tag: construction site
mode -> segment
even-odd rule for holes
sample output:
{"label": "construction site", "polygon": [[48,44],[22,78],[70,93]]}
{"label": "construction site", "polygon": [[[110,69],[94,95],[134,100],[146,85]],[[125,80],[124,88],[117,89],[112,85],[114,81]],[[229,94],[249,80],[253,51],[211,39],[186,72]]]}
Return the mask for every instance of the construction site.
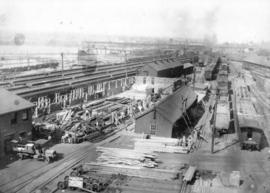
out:
{"label": "construction site", "polygon": [[[85,31],[81,36],[66,34],[64,40],[58,37],[56,31],[53,38],[44,45],[35,43],[33,36],[32,43],[26,42],[26,34],[16,34],[11,43],[0,35],[0,193],[77,193],[81,192],[98,193],[239,193],[270,193],[270,150],[269,146],[270,132],[270,61],[269,56],[262,56],[262,50],[252,44],[219,44],[211,39],[181,38],[137,38],[109,36],[107,39],[87,36]],[[71,25],[72,22],[61,21],[59,25]]]}

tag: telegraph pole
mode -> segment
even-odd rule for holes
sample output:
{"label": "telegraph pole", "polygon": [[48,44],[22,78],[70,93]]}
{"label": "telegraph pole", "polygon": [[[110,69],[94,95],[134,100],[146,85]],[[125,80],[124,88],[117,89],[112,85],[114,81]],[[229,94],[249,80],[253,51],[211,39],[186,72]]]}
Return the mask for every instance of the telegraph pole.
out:
{"label": "telegraph pole", "polygon": [[212,138],[211,151],[212,155],[214,152],[214,145],[215,141],[214,143],[215,135],[216,120],[217,106],[217,102],[219,94],[218,90],[217,92],[216,98],[215,101],[214,110],[213,114],[214,112],[213,123],[211,124],[212,130]]}
{"label": "telegraph pole", "polygon": [[196,76],[196,67],[194,65],[193,70],[193,90],[195,90],[195,86]]}
{"label": "telegraph pole", "polygon": [[62,51],[61,55],[62,65],[62,77],[64,76],[63,69],[64,71],[63,67],[64,69],[63,59],[64,53]]}

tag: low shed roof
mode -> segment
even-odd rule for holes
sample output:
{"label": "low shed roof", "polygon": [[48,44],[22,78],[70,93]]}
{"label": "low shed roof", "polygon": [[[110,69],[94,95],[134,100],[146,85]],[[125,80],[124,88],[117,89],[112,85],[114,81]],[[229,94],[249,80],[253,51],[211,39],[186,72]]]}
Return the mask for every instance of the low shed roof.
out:
{"label": "low shed roof", "polygon": [[154,62],[153,62],[146,64],[149,66],[154,69],[158,71],[166,70],[167,69],[171,69],[182,65],[179,61],[171,60],[162,60]]}
{"label": "low shed roof", "polygon": [[0,88],[0,115],[1,115],[5,114],[22,110],[27,109],[35,106],[34,105],[34,104],[17,95],[14,94],[2,88]]}
{"label": "low shed roof", "polygon": [[193,67],[193,64],[189,63],[184,63],[184,69]]}

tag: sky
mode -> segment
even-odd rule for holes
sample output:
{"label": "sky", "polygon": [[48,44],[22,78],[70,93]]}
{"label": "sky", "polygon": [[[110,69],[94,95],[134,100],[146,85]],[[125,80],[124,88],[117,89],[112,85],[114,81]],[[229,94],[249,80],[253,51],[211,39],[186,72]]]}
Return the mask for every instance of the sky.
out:
{"label": "sky", "polygon": [[23,33],[32,32],[39,33],[66,32],[99,35],[136,36],[176,38],[189,38],[202,39],[206,36],[211,36],[216,35],[219,43],[228,42],[236,42],[241,43],[254,41],[252,42],[270,41],[270,0],[0,0],[0,32],[5,33],[10,32]]}

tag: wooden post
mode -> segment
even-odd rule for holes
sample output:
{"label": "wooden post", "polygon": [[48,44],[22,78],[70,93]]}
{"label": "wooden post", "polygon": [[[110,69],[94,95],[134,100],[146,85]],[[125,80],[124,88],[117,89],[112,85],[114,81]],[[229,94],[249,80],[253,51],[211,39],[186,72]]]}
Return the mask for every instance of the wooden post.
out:
{"label": "wooden post", "polygon": [[64,76],[63,69],[64,71],[63,67],[64,69],[63,65],[64,66],[63,62],[63,58],[64,54],[62,52],[61,54],[62,66],[62,78]]}

